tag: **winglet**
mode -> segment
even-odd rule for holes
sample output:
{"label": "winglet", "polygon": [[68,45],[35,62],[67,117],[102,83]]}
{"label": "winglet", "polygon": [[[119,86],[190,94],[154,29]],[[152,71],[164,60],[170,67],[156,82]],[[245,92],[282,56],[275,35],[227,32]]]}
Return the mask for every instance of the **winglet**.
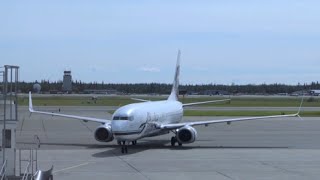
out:
{"label": "winglet", "polygon": [[303,95],[301,101],[300,106],[298,112],[299,115],[300,113],[304,99],[304,97]]}
{"label": "winglet", "polygon": [[304,96],[303,94],[301,101],[300,106],[297,113],[296,112],[296,116],[297,116],[302,120],[303,120],[300,115],[301,109],[302,109],[302,105],[304,100]]}
{"label": "winglet", "polygon": [[31,91],[29,91],[29,110],[31,113],[34,112],[33,107],[31,93]]}
{"label": "winglet", "polygon": [[178,50],[177,62],[176,67],[174,79],[171,93],[169,97],[168,96],[168,100],[177,101],[178,101],[179,87],[179,82],[180,66],[180,60],[181,52],[182,51]]}

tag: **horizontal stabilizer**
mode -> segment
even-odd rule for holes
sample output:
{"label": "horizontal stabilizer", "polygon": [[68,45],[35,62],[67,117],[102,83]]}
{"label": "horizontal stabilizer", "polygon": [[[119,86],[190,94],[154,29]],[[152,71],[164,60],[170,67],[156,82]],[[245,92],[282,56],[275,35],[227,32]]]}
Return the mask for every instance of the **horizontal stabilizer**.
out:
{"label": "horizontal stabilizer", "polygon": [[231,99],[223,99],[221,100],[214,100],[210,101],[196,102],[183,104],[184,108],[186,106],[190,106],[203,104],[214,103],[222,102],[231,101]]}
{"label": "horizontal stabilizer", "polygon": [[143,102],[149,102],[151,100],[147,100],[136,98],[130,98],[133,100]]}

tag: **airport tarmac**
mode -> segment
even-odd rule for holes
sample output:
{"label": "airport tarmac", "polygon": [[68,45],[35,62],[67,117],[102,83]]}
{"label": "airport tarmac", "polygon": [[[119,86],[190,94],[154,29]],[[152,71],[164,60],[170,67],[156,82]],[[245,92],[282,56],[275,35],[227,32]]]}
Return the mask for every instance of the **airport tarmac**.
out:
{"label": "airport tarmac", "polygon": [[[277,119],[260,121],[235,122],[230,125],[224,124],[217,124],[207,127],[201,126],[196,128],[198,132],[198,138],[195,143],[172,148],[169,141],[172,134],[139,140],[137,146],[129,146],[129,154],[121,154],[116,142],[106,143],[99,143],[94,140],[93,132],[99,124],[55,117],[34,114],[30,117],[26,107],[20,107],[20,120],[17,131],[17,147],[22,148],[29,148],[33,143],[36,134],[40,139],[40,148],[38,152],[38,158],[39,168],[45,170],[54,165],[54,179],[61,179],[180,179],[244,179],[319,179],[320,175],[320,118],[303,118],[303,120],[296,118]],[[73,114],[104,118],[112,117],[105,111],[100,111],[101,107],[60,107],[61,113]],[[184,117],[184,121],[224,118],[228,117]],[[58,112],[54,107],[34,107],[38,109]],[[28,152],[22,154],[27,157]]]}
{"label": "airport tarmac", "polygon": [[[187,110],[208,111],[280,111],[298,111],[299,107],[228,107],[208,106],[188,106],[183,109]],[[59,109],[65,111],[73,111],[75,107],[76,108],[78,109],[75,111],[88,111],[90,110],[91,112],[95,111],[100,112],[113,111],[120,107],[118,106],[76,106],[78,107],[70,106],[66,106],[62,107],[58,106],[45,106],[47,107],[42,107],[46,110],[51,111],[58,112]],[[301,107],[301,111],[320,111],[320,107]],[[41,106],[40,109],[42,108]]]}

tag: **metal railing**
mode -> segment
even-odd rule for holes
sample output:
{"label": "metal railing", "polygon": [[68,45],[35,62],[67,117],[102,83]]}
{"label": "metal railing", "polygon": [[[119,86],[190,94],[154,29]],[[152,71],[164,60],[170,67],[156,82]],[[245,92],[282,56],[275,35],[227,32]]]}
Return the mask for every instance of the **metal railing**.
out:
{"label": "metal railing", "polygon": [[3,180],[5,178],[6,174],[6,172],[7,160],[5,160],[2,166],[0,173],[1,180]]}
{"label": "metal railing", "polygon": [[27,166],[23,175],[22,180],[27,180],[29,176],[30,175],[29,170],[31,163],[29,162]]}
{"label": "metal railing", "polygon": [[[27,164],[29,174],[33,174],[32,175],[38,170],[38,165],[37,161],[38,161],[37,155],[38,157],[37,149],[19,149],[19,171],[20,177],[22,174],[22,162],[28,162],[28,166]],[[22,151],[29,151],[29,158],[27,159],[22,159]],[[30,169],[31,167],[31,171]]]}
{"label": "metal railing", "polygon": [[[4,116],[0,116],[2,133],[2,143],[1,147],[2,159],[1,159],[3,164],[6,164],[4,169],[0,172],[6,174],[0,177],[5,179],[7,175],[8,176],[14,176],[15,172],[16,154],[10,152],[14,152],[16,142],[12,141],[15,139],[15,133],[12,133],[13,129],[16,129],[10,127],[12,123],[18,123],[18,98],[17,94],[18,90],[18,86],[19,72],[18,74],[19,67],[17,66],[5,65],[3,70],[1,67],[0,87],[1,95],[1,101],[3,101],[3,106],[0,106],[0,114]],[[5,158],[8,158],[9,163],[5,162]],[[8,121],[10,123],[7,125]]]}

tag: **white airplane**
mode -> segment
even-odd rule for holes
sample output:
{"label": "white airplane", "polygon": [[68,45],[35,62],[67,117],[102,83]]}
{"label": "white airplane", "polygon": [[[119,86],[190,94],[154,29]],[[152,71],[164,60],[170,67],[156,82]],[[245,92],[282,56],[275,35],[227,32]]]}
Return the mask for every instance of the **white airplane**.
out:
{"label": "white airplane", "polygon": [[197,138],[197,132],[194,126],[205,125],[217,123],[229,123],[237,121],[258,120],[275,118],[292,117],[298,116],[302,105],[296,114],[281,115],[254,117],[249,117],[228,119],[186,122],[181,122],[183,115],[183,107],[208,103],[213,103],[227,101],[230,99],[221,100],[198,102],[183,104],[178,101],[178,93],[180,66],[180,50],[178,53],[177,62],[173,85],[171,93],[167,100],[157,101],[149,101],[141,99],[134,99],[143,102],[135,103],[123,106],[116,110],[112,116],[112,120],[102,119],[72,115],[39,111],[33,109],[31,93],[29,91],[29,112],[34,113],[77,119],[80,120],[97,122],[102,124],[95,130],[94,135],[95,139],[100,142],[111,142],[115,137],[119,145],[122,145],[121,152],[123,153],[127,153],[127,146],[131,141],[134,146],[138,140],[147,137],[162,135],[172,132],[175,134],[171,139],[171,145],[174,146],[177,142],[180,147],[182,144],[193,143]]}

